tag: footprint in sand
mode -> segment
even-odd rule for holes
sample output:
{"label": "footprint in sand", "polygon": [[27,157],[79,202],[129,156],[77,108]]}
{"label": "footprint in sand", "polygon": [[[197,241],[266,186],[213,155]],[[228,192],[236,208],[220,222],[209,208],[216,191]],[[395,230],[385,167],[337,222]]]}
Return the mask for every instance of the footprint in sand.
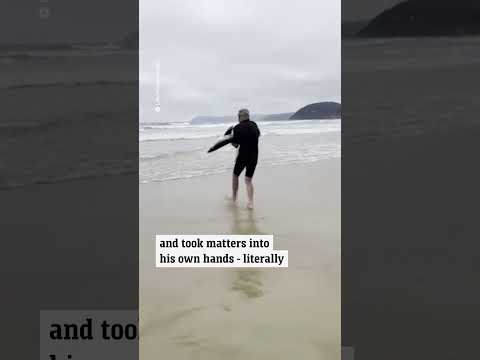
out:
{"label": "footprint in sand", "polygon": [[256,298],[263,297],[264,293],[262,288],[263,284],[260,277],[261,275],[260,271],[256,270],[241,270],[235,272],[236,276],[232,284],[231,290],[237,291],[248,298]]}

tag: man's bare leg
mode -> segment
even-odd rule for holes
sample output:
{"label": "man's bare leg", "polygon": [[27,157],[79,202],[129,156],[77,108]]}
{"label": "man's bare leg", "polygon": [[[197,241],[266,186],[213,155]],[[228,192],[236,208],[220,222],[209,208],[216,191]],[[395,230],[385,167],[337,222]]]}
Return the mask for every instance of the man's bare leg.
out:
{"label": "man's bare leg", "polygon": [[253,208],[254,200],[253,202],[254,196],[254,189],[252,179],[253,178],[245,177],[245,182],[246,186],[247,194],[248,199],[247,208],[252,209],[254,209]]}
{"label": "man's bare leg", "polygon": [[237,198],[238,191],[239,185],[239,177],[234,174],[232,176],[232,198],[233,202],[236,202]]}

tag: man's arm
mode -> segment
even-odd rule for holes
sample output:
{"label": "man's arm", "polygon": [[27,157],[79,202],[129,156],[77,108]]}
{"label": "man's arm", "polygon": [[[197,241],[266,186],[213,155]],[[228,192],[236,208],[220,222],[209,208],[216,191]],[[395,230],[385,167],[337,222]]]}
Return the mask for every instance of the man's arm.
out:
{"label": "man's arm", "polygon": [[240,136],[239,132],[237,128],[238,125],[237,125],[233,127],[232,126],[231,132],[233,136],[232,137],[232,143],[237,144],[241,143],[239,138]]}

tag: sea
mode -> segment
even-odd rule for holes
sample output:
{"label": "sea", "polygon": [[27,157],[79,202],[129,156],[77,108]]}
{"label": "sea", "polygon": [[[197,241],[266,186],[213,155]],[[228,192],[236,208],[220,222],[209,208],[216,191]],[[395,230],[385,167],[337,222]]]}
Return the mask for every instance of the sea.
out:
{"label": "sea", "polygon": [[[164,181],[170,181],[227,172],[232,170],[237,151],[233,146],[228,145],[212,153],[207,153],[208,148],[218,140],[232,123],[191,125],[188,121],[175,123],[141,123],[139,129],[140,182],[144,183]],[[341,119],[330,119],[328,120],[261,121],[257,123],[261,132],[259,143],[259,166],[313,162],[341,156]]]}
{"label": "sea", "polygon": [[[9,154],[0,158],[0,190],[38,183],[51,183],[82,178],[140,173],[140,182],[166,181],[230,171],[236,153],[230,145],[208,156],[205,151],[231,124],[189,125],[189,118],[173,124],[170,119],[162,119],[162,123],[139,123],[138,70],[138,52],[123,49],[84,47],[65,49],[10,49],[0,46],[0,95],[2,110],[0,121],[0,154]],[[480,64],[480,37],[393,39],[367,39],[345,40],[342,44],[342,89],[343,105],[342,120],[287,121],[259,123],[262,133],[259,163],[277,165],[284,163],[309,162],[341,155],[340,135],[346,144],[400,136],[421,136],[426,134],[467,130],[478,122],[475,113],[462,111],[465,106],[478,107],[478,99],[470,87],[461,85],[470,82]],[[370,81],[371,77],[385,79],[385,86],[379,91],[379,82]],[[455,86],[455,93],[449,92],[450,86]],[[343,145],[342,156],[348,156]],[[415,79],[415,92],[410,86]]]}
{"label": "sea", "polygon": [[0,118],[0,154],[9,156],[0,156],[0,191],[40,183],[51,183],[129,173],[136,174],[138,170],[138,52],[118,48],[85,46],[66,49],[36,49],[0,47],[0,94],[2,114]]}

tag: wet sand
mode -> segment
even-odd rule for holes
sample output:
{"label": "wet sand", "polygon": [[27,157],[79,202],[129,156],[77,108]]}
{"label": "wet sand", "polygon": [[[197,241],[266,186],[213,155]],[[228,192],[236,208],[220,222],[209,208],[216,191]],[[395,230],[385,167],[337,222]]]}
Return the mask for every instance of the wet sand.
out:
{"label": "wet sand", "polygon": [[[239,205],[234,206],[224,198],[230,191],[230,173],[173,181],[140,185],[140,355],[142,360],[163,358],[176,359],[291,359],[295,357],[303,359],[340,359],[340,158],[306,164],[260,167],[255,175],[256,205],[254,212],[246,209],[245,186],[241,184]],[[156,234],[274,234],[274,248],[289,251],[289,269],[154,269],[154,235]]]}
{"label": "wet sand", "polygon": [[[2,316],[3,327],[0,336],[10,340],[3,343],[2,350],[9,354],[15,354],[20,358],[38,358],[39,348],[34,346],[25,346],[25,342],[34,344],[39,342],[39,311],[47,309],[56,310],[81,310],[85,309],[106,310],[137,309],[138,270],[136,237],[138,226],[136,216],[137,193],[133,191],[138,183],[138,176],[134,175],[84,179],[50,184],[38,184],[1,191],[0,212],[3,216],[1,223],[4,255],[0,264],[0,271],[2,275],[2,296],[0,302],[5,310]],[[21,306],[22,312],[10,311]]]}

